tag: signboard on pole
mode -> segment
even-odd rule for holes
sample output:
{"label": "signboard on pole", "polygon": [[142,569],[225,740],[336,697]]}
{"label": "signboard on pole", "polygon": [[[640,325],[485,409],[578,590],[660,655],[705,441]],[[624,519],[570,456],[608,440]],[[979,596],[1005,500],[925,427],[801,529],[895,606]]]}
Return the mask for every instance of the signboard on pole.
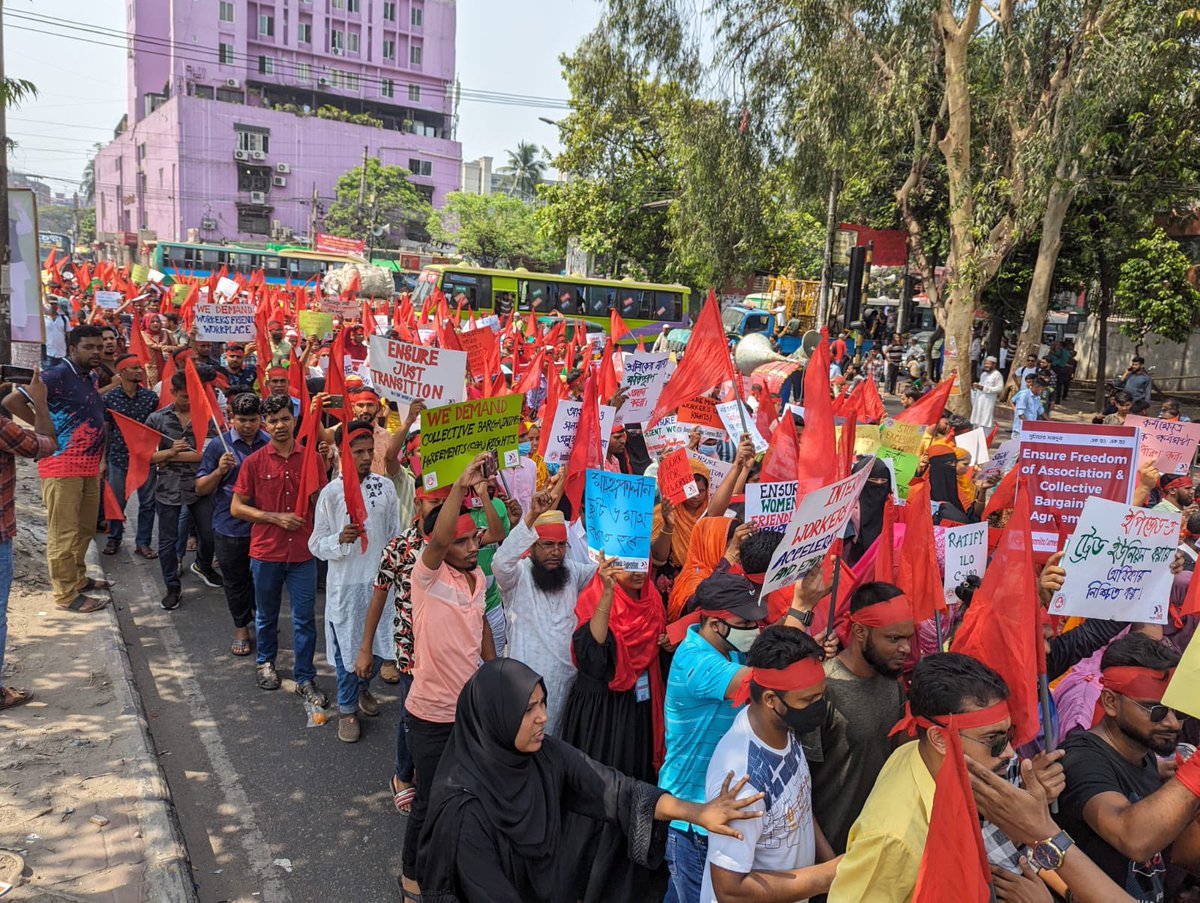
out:
{"label": "signboard on pole", "polygon": [[372,334],[369,338],[369,360],[373,386],[389,399],[407,404],[419,399],[431,408],[463,401],[466,395],[465,380],[467,357],[465,352],[411,344]]}
{"label": "signboard on pole", "polygon": [[626,402],[617,413],[618,423],[643,423],[652,412],[673,369],[669,353],[635,352],[624,355],[624,367],[620,385],[626,396]]}
{"label": "signboard on pole", "polygon": [[339,237],[323,233],[317,233],[315,237],[315,250],[326,253],[351,254],[361,257],[365,248],[365,241]]}
{"label": "signboard on pole", "polygon": [[477,454],[486,451],[496,452],[499,466],[503,469],[515,467],[519,463],[518,438],[524,394],[474,400],[425,410],[421,416],[421,461],[423,485],[427,491],[451,485],[466,469]]}
{"label": "signboard on pole", "polygon": [[1034,552],[1051,553],[1057,549],[1058,527],[1065,531],[1075,529],[1087,498],[1092,497],[1129,504],[1135,484],[1139,447],[1139,431],[1133,426],[1099,425],[1052,421],[1026,421],[1022,424],[1018,465],[1027,483],[1033,503]]}
{"label": "signboard on pole", "polygon": [[[547,464],[564,465],[568,463],[575,440],[583,408],[583,401],[560,401],[557,405],[544,459]],[[599,413],[602,454],[606,455],[614,417],[614,407],[606,405],[599,405]]]}
{"label": "signboard on pole", "polygon": [[719,404],[715,407],[730,438],[739,438],[744,432],[749,434],[753,443],[756,455],[764,453],[768,447],[768,442],[759,431],[754,417],[739,399]]}
{"label": "signboard on pole", "polygon": [[959,602],[954,590],[963,580],[972,575],[982,578],[987,561],[988,545],[988,525],[986,521],[974,524],[959,525],[946,527],[943,532],[944,546],[944,561],[943,584],[947,605]]}
{"label": "signboard on pole", "polygon": [[115,310],[119,308],[123,301],[123,293],[116,291],[105,291],[101,290],[94,293],[94,297],[97,307],[102,309]]}
{"label": "signboard on pole", "polygon": [[1126,417],[1126,426],[1136,426],[1141,432],[1140,461],[1153,460],[1161,474],[1189,474],[1200,440],[1200,423],[1184,422],[1130,415]]}
{"label": "signboard on pole", "polygon": [[649,569],[651,535],[655,497],[655,481],[649,477],[588,469],[586,476],[586,502],[587,539],[589,555],[598,562],[600,551],[609,559],[615,559],[619,567],[627,571],[645,572]]}
{"label": "signboard on pole", "polygon": [[194,310],[194,326],[197,339],[203,341],[230,342],[249,342],[255,338],[255,306],[251,304],[197,304]]}
{"label": "signboard on pole", "polygon": [[1063,586],[1050,602],[1050,614],[1101,618],[1113,620],[1163,624],[1167,621],[1169,597],[1173,579],[1169,568],[1177,549],[1182,516],[1178,513],[1164,513],[1092,496],[1086,500],[1072,534],[1065,547],[1061,565],[1066,572]]}

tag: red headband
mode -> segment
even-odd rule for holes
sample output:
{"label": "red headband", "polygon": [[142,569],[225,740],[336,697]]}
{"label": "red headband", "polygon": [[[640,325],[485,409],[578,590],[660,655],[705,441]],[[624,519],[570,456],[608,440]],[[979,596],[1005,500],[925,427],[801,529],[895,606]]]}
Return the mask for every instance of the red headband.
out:
{"label": "red headband", "polygon": [[351,442],[360,437],[365,436],[373,438],[374,437],[374,433],[373,429],[364,426],[356,429],[349,433],[348,442]]}
{"label": "red headband", "polygon": [[849,615],[849,621],[870,628],[883,628],[907,621],[914,621],[914,615],[911,603],[903,593],[888,600],[868,606]]}
{"label": "red headband", "polygon": [[[1175,669],[1159,670],[1135,666],[1118,666],[1102,670],[1100,679],[1101,687],[1123,696],[1154,700],[1160,703]],[[1102,704],[1098,697],[1095,706],[1093,716],[1093,727],[1100,722],[1105,714]]]}
{"label": "red headband", "polygon": [[1187,487],[1190,488],[1192,484],[1190,477],[1186,475],[1177,478],[1171,481],[1164,487],[1163,491],[1165,492]]}
{"label": "red headband", "polygon": [[749,581],[759,586],[764,585],[766,573],[755,574],[747,573],[742,566],[739,564],[729,568],[729,573],[745,577]]}
{"label": "red headband", "polygon": [[821,663],[817,658],[807,657],[782,669],[752,668],[730,699],[734,706],[744,705],[749,698],[751,681],[762,688],[783,692],[811,689],[825,680],[825,673]]}
{"label": "red headband", "polygon": [[475,522],[469,514],[461,514],[458,518],[456,526],[455,540],[478,533],[479,529]]}
{"label": "red headband", "polygon": [[365,401],[379,402],[379,396],[375,392],[369,389],[359,389],[358,391],[352,392],[349,396],[351,403],[355,403]]}
{"label": "red headband", "polygon": [[289,374],[286,368],[279,366],[274,366],[268,369],[268,379],[282,376],[286,378]]}
{"label": "red headband", "polygon": [[[1001,701],[980,710],[962,713],[951,713],[938,718],[953,719],[952,727],[957,730],[977,728],[997,723],[1010,716],[1008,701]],[[906,703],[904,717],[889,731],[889,737],[902,733],[915,737],[917,727],[930,728],[937,727],[945,729],[951,728],[950,724],[943,725],[924,717],[920,717],[912,715],[910,703]]]}
{"label": "red headband", "polygon": [[451,489],[450,485],[436,490],[427,490],[422,486],[418,486],[415,491],[415,498],[419,501],[425,500],[434,501],[440,501],[448,498]]}
{"label": "red headband", "polygon": [[548,523],[536,527],[535,530],[540,540],[544,540],[550,542],[567,542],[568,537],[566,527],[564,523]]}
{"label": "red headband", "polygon": [[117,361],[115,365],[115,371],[119,373],[132,367],[138,367],[143,366],[143,361],[135,355],[129,354]]}

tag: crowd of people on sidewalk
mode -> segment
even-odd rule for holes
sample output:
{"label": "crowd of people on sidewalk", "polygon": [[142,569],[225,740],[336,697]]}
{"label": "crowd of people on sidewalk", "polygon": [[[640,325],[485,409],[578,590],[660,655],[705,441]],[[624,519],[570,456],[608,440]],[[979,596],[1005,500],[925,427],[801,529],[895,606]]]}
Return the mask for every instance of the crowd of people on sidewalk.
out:
{"label": "crowd of people on sidewalk", "polygon": [[[247,691],[281,688],[279,611],[288,599],[294,691],[311,712],[337,706],[337,739],[352,745],[376,722],[395,735],[395,766],[386,780],[403,823],[401,896],[429,903],[859,901],[1167,901],[1200,884],[1200,763],[1196,714],[1163,704],[1200,613],[1190,589],[1200,525],[1191,474],[1163,474],[1147,459],[1131,473],[1133,505],[1179,516],[1182,527],[1161,623],[1051,615],[1072,564],[1062,553],[1035,555],[1029,494],[1014,468],[989,471],[955,440],[980,427],[994,444],[1003,365],[976,352],[969,417],[947,410],[955,378],[901,386],[902,336],[867,361],[827,335],[806,362],[802,411],[746,388],[731,358],[714,296],[704,304],[682,356],[650,350],[614,311],[603,342],[519,311],[488,324],[437,291],[416,306],[406,297],[334,323],[328,335],[301,334],[299,313],[321,305],[310,289],[265,285],[259,274],[235,274],[239,292],[220,299],[215,280],[178,292],[134,284],[116,267],[68,275],[60,263],[50,280],[70,303],[48,302],[45,365],[4,397],[0,426],[0,669],[14,533],[14,456],[37,459],[48,524],[46,560],[57,610],[80,617],[103,609],[108,581],[88,577],[84,554],[94,540],[108,556],[122,548],[125,516],[136,510],[134,553],[159,565],[163,610],[179,608],[185,578],[224,592],[232,621],[231,656],[255,660]],[[456,351],[474,328],[496,333],[488,366],[463,372],[466,399],[523,396],[516,447],[469,449],[450,480],[421,457],[428,401],[389,399],[371,377],[382,368],[368,336]],[[779,555],[794,538],[754,513],[757,485],[790,483],[792,522],[808,498],[845,492],[843,519],[813,518],[811,539],[828,532],[828,546],[784,580]],[[653,512],[625,514],[630,554],[605,547],[597,511],[618,501],[587,496],[590,472],[642,479],[654,495]],[[990,562],[946,597],[932,538],[949,527],[987,523]],[[1017,375],[1013,435],[1067,394],[1061,346]],[[193,316],[197,299],[255,305],[255,332],[248,340],[212,341]],[[631,392],[622,375],[641,355],[671,359],[649,412],[627,421]],[[680,423],[681,407],[732,402],[743,412],[740,426],[714,439],[709,428]],[[907,426],[920,437],[911,478],[900,480],[882,442]],[[582,411],[564,454],[550,462],[559,406],[574,401]],[[1136,412],[1150,391],[1138,358],[1122,379]],[[93,305],[92,277],[127,300],[112,311]],[[381,704],[371,690],[377,678],[397,687],[399,707]],[[336,675],[331,698],[317,681],[320,652]],[[30,691],[6,687],[0,709],[28,702]],[[875,377],[904,407],[887,416]],[[665,477],[684,456],[683,493]]]}

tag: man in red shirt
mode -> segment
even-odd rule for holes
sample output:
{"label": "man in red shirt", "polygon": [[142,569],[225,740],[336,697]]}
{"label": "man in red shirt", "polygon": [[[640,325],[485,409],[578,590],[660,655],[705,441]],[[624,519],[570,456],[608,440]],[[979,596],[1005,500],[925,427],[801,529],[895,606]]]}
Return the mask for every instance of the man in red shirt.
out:
{"label": "man in red shirt", "polygon": [[[298,693],[307,702],[324,709],[328,699],[316,686],[314,660],[317,635],[315,614],[316,562],[307,545],[312,530],[314,505],[311,501],[304,519],[296,514],[304,454],[294,438],[295,423],[289,398],[274,395],[262,400],[261,411],[270,443],[245,458],[234,488],[230,514],[252,524],[250,549],[251,569],[255,587],[257,654],[257,685],[264,690],[276,690],[281,684],[274,665],[278,647],[278,619],[283,587],[287,586],[291,607],[294,642],[294,674]],[[320,484],[327,482],[322,466]]]}

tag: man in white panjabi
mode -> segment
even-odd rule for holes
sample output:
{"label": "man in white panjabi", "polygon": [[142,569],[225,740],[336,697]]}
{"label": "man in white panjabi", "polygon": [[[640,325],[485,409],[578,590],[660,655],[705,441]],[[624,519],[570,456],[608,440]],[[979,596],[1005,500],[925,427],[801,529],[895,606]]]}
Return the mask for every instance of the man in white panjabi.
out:
{"label": "man in white panjabi", "polygon": [[579,594],[594,575],[596,564],[582,562],[568,555],[567,527],[562,512],[553,509],[561,492],[562,479],[558,479],[533,497],[528,514],[515,524],[493,557],[492,570],[500,588],[505,611],[508,643],[506,656],[521,661],[543,676],[546,686],[548,715],[547,734],[558,735],[564,705],[576,672],[571,651],[572,636],[576,627],[575,607]]}
{"label": "man in white panjabi", "polygon": [[1004,386],[1004,378],[997,366],[997,359],[993,356],[988,356],[984,361],[979,380],[972,388],[972,409],[970,419],[975,426],[988,430],[993,428],[995,406]]}
{"label": "man in white panjabi", "polygon": [[[398,499],[391,479],[371,472],[374,450],[374,425],[362,421],[350,424],[350,454],[357,472],[349,477],[358,480],[366,512],[364,527],[367,542],[364,550],[360,530],[350,522],[344,484],[345,474],[327,484],[318,498],[309,548],[313,555],[329,563],[326,585],[325,621],[327,659],[336,671],[339,715],[338,738],[353,743],[361,737],[357,714],[378,715],[378,704],[369,689],[369,681],[356,674],[355,664],[382,554],[387,542],[401,531]],[[391,624],[381,622],[371,643],[374,657],[371,675],[377,674],[381,663],[395,655]]]}

